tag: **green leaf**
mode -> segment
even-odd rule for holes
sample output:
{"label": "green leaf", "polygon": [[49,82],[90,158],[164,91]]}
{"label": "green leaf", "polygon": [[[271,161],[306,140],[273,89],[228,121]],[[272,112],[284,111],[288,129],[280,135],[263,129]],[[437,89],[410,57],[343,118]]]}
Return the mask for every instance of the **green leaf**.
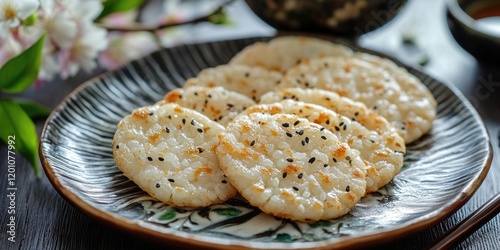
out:
{"label": "green leaf", "polygon": [[12,149],[18,152],[30,162],[34,169],[36,175],[39,175],[38,164],[38,155],[37,151],[38,147],[38,138],[35,126],[33,122],[20,106],[15,101],[7,99],[0,99],[0,119],[2,122],[2,129],[0,129],[0,137],[6,144],[12,145]]}
{"label": "green leaf", "polygon": [[161,215],[158,219],[161,220],[169,220],[173,219],[176,215],[176,212],[173,210],[169,210],[169,211]]}
{"label": "green leaf", "polygon": [[233,24],[231,20],[228,17],[225,11],[223,10],[219,11],[221,12],[217,12],[207,17],[208,21],[214,24],[219,25],[224,25]]}
{"label": "green leaf", "polygon": [[103,9],[97,19],[100,19],[108,15],[113,13],[124,12],[132,10],[137,8],[142,5],[143,1],[144,0],[126,0],[128,1],[120,0],[105,0],[103,4]]}
{"label": "green leaf", "polygon": [[284,233],[279,233],[281,234],[277,234],[276,239],[280,242],[284,242],[288,243],[293,242],[293,238],[288,234]]}
{"label": "green leaf", "polygon": [[2,68],[0,68],[0,90],[9,93],[20,93],[32,85],[37,78],[40,66],[41,65],[42,53],[45,35],[42,35],[32,46],[25,50],[20,54],[6,62]]}
{"label": "green leaf", "polygon": [[226,216],[230,216],[233,217],[237,216],[241,214],[241,210],[235,208],[229,207],[227,208],[219,208],[213,209],[213,211],[220,215]]}
{"label": "green leaf", "polygon": [[316,221],[318,222],[311,223],[308,225],[312,228],[323,227],[327,227],[331,226],[331,223],[328,221]]}
{"label": "green leaf", "polygon": [[33,101],[21,99],[15,99],[15,101],[26,113],[31,119],[47,117],[50,113],[51,111],[45,107]]}

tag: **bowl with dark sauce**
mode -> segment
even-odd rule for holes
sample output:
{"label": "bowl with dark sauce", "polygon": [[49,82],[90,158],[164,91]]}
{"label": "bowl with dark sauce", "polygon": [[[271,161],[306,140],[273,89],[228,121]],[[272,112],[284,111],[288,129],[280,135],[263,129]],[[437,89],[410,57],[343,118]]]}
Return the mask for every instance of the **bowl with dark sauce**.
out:
{"label": "bowl with dark sauce", "polygon": [[461,47],[481,62],[491,64],[500,64],[500,0],[448,0],[447,5],[447,14],[448,26],[454,39]]}
{"label": "bowl with dark sauce", "polygon": [[292,31],[323,33],[332,35],[356,37],[379,28],[393,19],[400,11],[408,0],[245,0],[252,11],[266,23],[280,31]]}

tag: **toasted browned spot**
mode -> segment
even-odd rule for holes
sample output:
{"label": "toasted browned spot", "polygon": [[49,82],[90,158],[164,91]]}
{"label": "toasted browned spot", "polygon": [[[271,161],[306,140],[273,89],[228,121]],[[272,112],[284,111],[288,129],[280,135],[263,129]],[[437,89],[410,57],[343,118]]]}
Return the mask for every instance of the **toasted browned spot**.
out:
{"label": "toasted browned spot", "polygon": [[265,189],[261,186],[257,184],[253,184],[251,188],[255,191],[260,193],[264,192]]}
{"label": "toasted browned spot", "polygon": [[388,157],[390,154],[386,151],[379,151],[381,150],[377,151],[376,150],[375,155],[379,157],[384,158]]}
{"label": "toasted browned spot", "polygon": [[137,110],[139,111],[134,111],[132,115],[135,118],[141,120],[147,120],[147,118],[149,114],[149,113],[144,110]]}
{"label": "toasted browned spot", "polygon": [[345,154],[347,150],[347,148],[343,145],[340,146],[340,147],[333,152],[333,156],[337,158],[343,158],[343,157]]}
{"label": "toasted browned spot", "polygon": [[293,195],[289,192],[286,190],[282,190],[281,193],[281,195],[284,199],[289,200],[293,200]]}
{"label": "toasted browned spot", "polygon": [[269,169],[265,168],[261,168],[260,171],[263,176],[271,176],[271,171]]}
{"label": "toasted browned spot", "polygon": [[353,202],[357,201],[356,200],[356,198],[354,194],[350,192],[346,192],[348,193],[345,193],[346,198]]}
{"label": "toasted browned spot", "polygon": [[285,167],[283,171],[287,173],[291,173],[300,171],[302,168],[296,165],[291,164],[289,165],[286,167]]}
{"label": "toasted browned spot", "polygon": [[216,107],[211,106],[210,109],[210,110],[212,113],[217,115],[221,113],[221,110],[214,108]]}
{"label": "toasted browned spot", "polygon": [[320,113],[319,117],[314,120],[315,123],[320,124],[324,123],[325,122],[329,119],[329,116],[323,113]]}
{"label": "toasted browned spot", "polygon": [[174,109],[174,111],[179,113],[183,113],[183,111],[182,107],[178,106],[177,105]]}
{"label": "toasted browned spot", "polygon": [[153,143],[155,143],[158,138],[160,137],[160,134],[159,133],[155,133],[150,135],[149,136],[149,141]]}
{"label": "toasted browned spot", "polygon": [[250,127],[248,125],[244,124],[243,126],[242,124],[242,132],[249,132],[250,131]]}
{"label": "toasted browned spot", "polygon": [[166,95],[165,94],[164,100],[168,102],[175,102],[180,99],[180,93],[176,91],[172,92],[171,92]]}
{"label": "toasted browned spot", "polygon": [[353,174],[356,178],[365,178],[365,174],[357,170],[355,170]]}
{"label": "toasted browned spot", "polygon": [[271,130],[271,134],[276,137],[280,135],[279,134],[277,131],[273,130]]}
{"label": "toasted browned spot", "polygon": [[213,170],[211,169],[213,168],[205,167],[201,167],[197,169],[196,169],[194,174],[195,176],[195,181],[198,181],[198,177],[202,174],[204,173],[211,174]]}
{"label": "toasted browned spot", "polygon": [[317,172],[322,182],[326,184],[330,184],[331,182],[331,180],[329,176],[321,171],[319,171]]}

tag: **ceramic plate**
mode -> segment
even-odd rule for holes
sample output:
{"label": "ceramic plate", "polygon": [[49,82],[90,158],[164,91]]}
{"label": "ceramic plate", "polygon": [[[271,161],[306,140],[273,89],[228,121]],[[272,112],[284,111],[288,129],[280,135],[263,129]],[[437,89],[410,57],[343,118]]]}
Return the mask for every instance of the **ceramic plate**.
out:
{"label": "ceramic plate", "polygon": [[279,219],[265,214],[249,205],[245,200],[234,198],[224,203],[200,209],[180,208],[165,205],[155,200],[122,175],[114,163],[111,144],[118,122],[135,108],[154,103],[170,90],[182,86],[184,80],[197,74],[201,69],[227,63],[233,55],[249,44],[270,39],[262,37],[181,46],[162,50],[125,66],[118,70],[89,81],[70,94],[54,111],[48,119],[41,138],[40,151],[44,168],[48,178],[61,195],[82,211],[94,218],[135,234],[155,238],[166,243],[228,249],[240,246],[251,248],[280,249],[366,246],[408,235],[432,226],[450,215],[464,204],[477,189],[485,177],[491,163],[490,141],[482,121],[468,101],[456,90],[414,69],[407,69],[415,75],[431,90],[439,104],[437,118],[430,133],[408,147],[403,169],[393,181],[378,191],[367,196],[348,214],[338,219],[309,224]]}

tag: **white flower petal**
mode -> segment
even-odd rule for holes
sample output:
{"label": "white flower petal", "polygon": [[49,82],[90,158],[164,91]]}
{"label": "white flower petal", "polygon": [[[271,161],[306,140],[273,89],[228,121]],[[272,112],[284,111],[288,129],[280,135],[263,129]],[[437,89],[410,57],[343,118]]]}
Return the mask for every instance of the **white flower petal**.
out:
{"label": "white flower petal", "polygon": [[16,0],[17,14],[17,16],[23,20],[30,16],[33,13],[38,9],[39,5],[39,1],[37,0]]}
{"label": "white flower petal", "polygon": [[45,23],[45,27],[50,37],[60,48],[65,49],[70,49],[77,35],[78,30],[77,29],[77,23],[70,18],[67,12],[61,12],[48,19]]}

